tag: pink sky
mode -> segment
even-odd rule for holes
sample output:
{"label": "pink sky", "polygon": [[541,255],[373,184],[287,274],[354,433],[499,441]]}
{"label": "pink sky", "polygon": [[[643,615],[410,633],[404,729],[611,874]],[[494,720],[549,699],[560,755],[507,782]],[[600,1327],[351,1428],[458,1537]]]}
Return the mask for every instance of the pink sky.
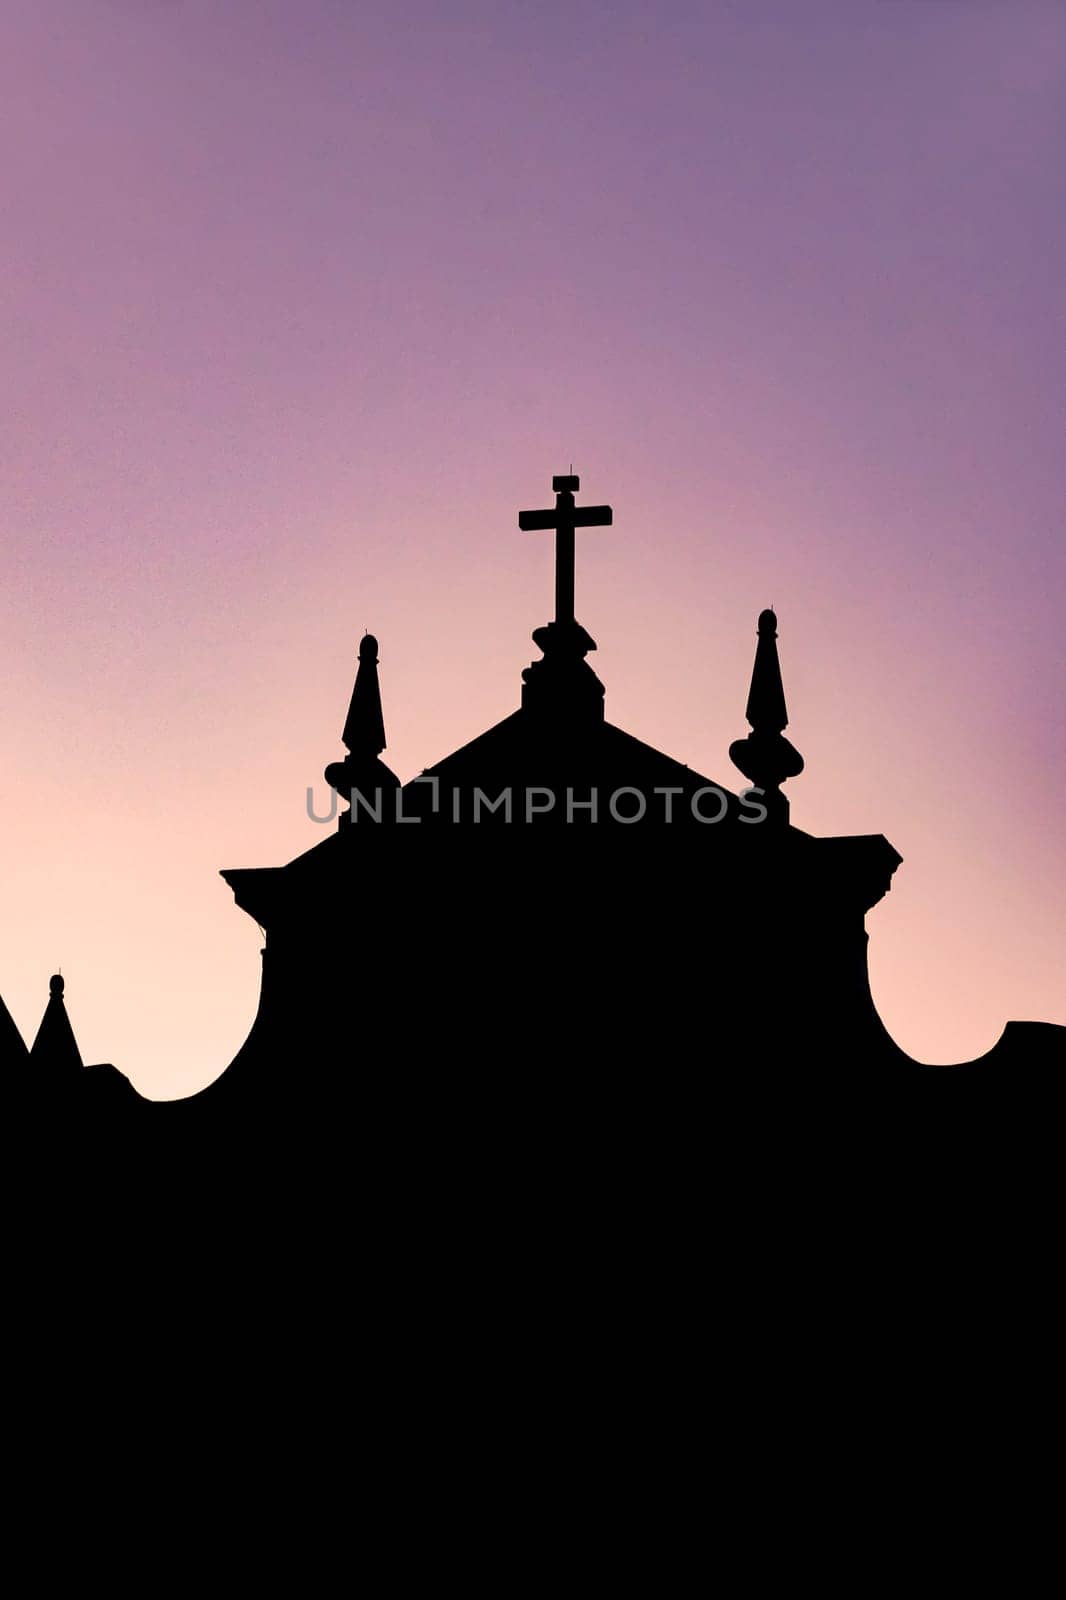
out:
{"label": "pink sky", "polygon": [[218,876],[220,867],[280,864],[324,837],[305,814],[305,790],[337,756],[360,633],[378,634],[390,763],[405,780],[516,707],[532,629],[551,615],[551,539],[516,531],[518,508],[546,503],[551,475],[574,463],[585,498],[614,504],[615,528],[579,535],[577,614],[597,639],[610,720],[724,783],[741,786],[726,751],[740,734],[759,609],[776,606],[793,740],[808,768],[790,787],[794,822],[815,833],[884,832],[904,857],[889,897],[869,915],[874,998],[899,1043],[924,1060],[965,1059],[991,1046],[1008,1016],[1065,1022],[1063,343],[1066,9],[1056,0],[752,0],[752,4],[371,4],[323,0],[6,0],[0,68],[3,192],[0,658],[0,992],[30,1038],[59,965],[85,1059],[113,1061],[148,1094],[182,1093],[218,1075],[256,1010],[260,936]]}

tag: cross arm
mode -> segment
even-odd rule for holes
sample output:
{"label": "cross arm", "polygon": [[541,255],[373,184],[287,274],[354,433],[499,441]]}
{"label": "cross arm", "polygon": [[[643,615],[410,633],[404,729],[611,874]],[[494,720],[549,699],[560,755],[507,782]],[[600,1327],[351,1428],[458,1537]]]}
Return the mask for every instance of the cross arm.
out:
{"label": "cross arm", "polygon": [[520,530],[529,531],[556,529],[560,526],[581,527],[612,525],[613,509],[608,506],[569,507],[561,511],[555,508],[520,512],[518,519]]}

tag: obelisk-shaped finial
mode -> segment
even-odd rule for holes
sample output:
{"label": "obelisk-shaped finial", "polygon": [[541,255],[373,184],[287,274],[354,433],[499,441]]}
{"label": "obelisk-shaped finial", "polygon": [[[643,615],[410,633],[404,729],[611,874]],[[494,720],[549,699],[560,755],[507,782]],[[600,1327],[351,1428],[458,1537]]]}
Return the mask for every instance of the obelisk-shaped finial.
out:
{"label": "obelisk-shaped finial", "polygon": [[62,975],[56,974],[49,979],[49,999],[30,1052],[31,1065],[49,1074],[51,1082],[58,1082],[72,1074],[81,1073],[83,1063],[65,1006],[64,997],[65,984]]}
{"label": "obelisk-shaped finial", "polygon": [[789,805],[779,786],[789,778],[798,776],[804,768],[803,757],[783,735],[788,719],[777,647],[777,617],[771,609],[761,612],[758,622],[758,640],[746,712],[753,733],[729,746],[730,759],[761,793],[770,820],[788,823]]}
{"label": "obelisk-shaped finial", "polygon": [[[332,763],[325,769],[325,780],[354,806],[353,793],[357,791],[376,815],[385,815],[380,802],[383,791],[391,791],[399,787],[399,779],[378,757],[386,745],[378,673],[378,640],[367,632],[360,642],[357,673],[341,740],[350,752],[343,761]],[[351,811],[341,814],[341,824],[351,819]]]}
{"label": "obelisk-shaped finial", "polygon": [[378,673],[378,640],[366,632],[360,643],[356,678],[342,736],[342,740],[349,752],[358,757],[376,757],[386,746]]}

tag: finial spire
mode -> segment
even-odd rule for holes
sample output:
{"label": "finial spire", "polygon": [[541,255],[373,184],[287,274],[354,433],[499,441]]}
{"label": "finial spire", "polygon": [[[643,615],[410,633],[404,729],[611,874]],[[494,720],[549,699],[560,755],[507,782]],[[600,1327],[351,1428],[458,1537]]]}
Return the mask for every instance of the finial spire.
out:
{"label": "finial spire", "polygon": [[[326,781],[346,799],[356,790],[373,805],[375,793],[399,787],[399,778],[378,758],[386,743],[378,676],[379,646],[376,637],[365,631],[359,646],[357,674],[341,739],[349,753],[343,761],[331,763],[325,770]],[[341,823],[350,818],[351,813],[342,813]]]}
{"label": "finial spire", "polygon": [[366,631],[359,645],[357,674],[341,741],[354,756],[377,756],[386,746],[378,674],[378,640]]}
{"label": "finial spire", "polygon": [[54,1082],[57,1077],[81,1071],[83,1063],[64,1003],[64,979],[59,973],[49,979],[49,1000],[30,1052],[31,1061],[35,1067],[43,1069]]}
{"label": "finial spire", "polygon": [[777,618],[773,610],[766,609],[760,615],[758,621],[758,640],[746,711],[752,734],[730,745],[730,760],[762,792],[770,817],[788,823],[789,803],[779,788],[788,778],[798,776],[804,769],[803,757],[783,735],[788,719],[777,647]]}

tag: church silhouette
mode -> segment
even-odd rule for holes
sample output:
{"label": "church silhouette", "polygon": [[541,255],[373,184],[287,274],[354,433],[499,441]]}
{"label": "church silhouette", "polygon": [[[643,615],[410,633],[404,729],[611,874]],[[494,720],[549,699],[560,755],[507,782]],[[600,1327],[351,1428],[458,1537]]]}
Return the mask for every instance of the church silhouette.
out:
{"label": "church silhouette", "polygon": [[509,1131],[527,1142],[550,1132],[552,1147],[606,1145],[638,1164],[677,1133],[691,1140],[696,1110],[720,1121],[775,1112],[781,1117],[906,1116],[940,1131],[973,1114],[1039,1116],[1061,1081],[1066,1027],[1012,1021],[985,1057],[950,1068],[922,1066],[893,1043],[869,992],[865,918],[888,891],[902,857],[883,835],[815,837],[793,824],[783,784],[801,774],[804,759],[790,742],[774,611],[759,615],[745,734],[728,753],[749,784],[739,791],[677,762],[605,720],[604,688],[587,659],[597,646],[574,615],[575,529],[611,523],[611,508],[577,506],[578,477],[554,478],[555,507],[520,514],[519,527],[556,533],[556,616],[532,635],[541,657],[524,670],[519,709],[405,785],[386,766],[377,639],[364,636],[342,739],[346,754],[324,772],[344,807],[330,836],[286,865],[223,871],[238,906],[265,930],[259,1009],[245,1044],[212,1085],[182,1101],[149,1102],[111,1065],[84,1066],[66,1011],[63,976],[52,977],[45,1016],[29,1051],[0,999],[0,1064],[30,1124],[109,1131],[149,1148],[172,1137],[219,1137],[234,1158],[254,1140],[297,1140],[344,1126],[354,1141],[419,1139],[425,1145],[491,1123],[505,1150]]}

